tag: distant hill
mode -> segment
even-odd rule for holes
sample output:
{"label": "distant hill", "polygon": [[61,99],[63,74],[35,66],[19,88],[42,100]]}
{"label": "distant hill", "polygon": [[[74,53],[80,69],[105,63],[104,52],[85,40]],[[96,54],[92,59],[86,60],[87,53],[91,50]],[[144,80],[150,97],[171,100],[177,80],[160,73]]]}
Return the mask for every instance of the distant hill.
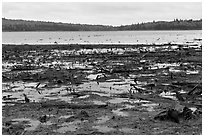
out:
{"label": "distant hill", "polygon": [[112,31],[139,30],[202,30],[202,19],[198,20],[180,20],[176,19],[173,21],[168,22],[166,21],[162,21],[154,22],[156,21],[151,22],[134,24],[130,25],[115,26],[99,25],[79,24],[64,23],[56,22],[35,21],[19,20],[17,20],[2,18],[2,31]]}
{"label": "distant hill", "polygon": [[162,21],[154,22],[154,21],[152,22],[136,24],[121,26],[117,28],[120,30],[202,30],[202,19],[198,20],[181,20],[175,19],[175,20],[170,22]]}

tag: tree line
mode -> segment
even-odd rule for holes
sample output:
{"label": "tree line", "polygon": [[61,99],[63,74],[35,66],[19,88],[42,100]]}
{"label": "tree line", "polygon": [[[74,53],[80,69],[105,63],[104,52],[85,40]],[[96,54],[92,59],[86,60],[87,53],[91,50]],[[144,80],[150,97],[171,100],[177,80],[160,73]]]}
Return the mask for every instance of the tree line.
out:
{"label": "tree line", "polygon": [[115,26],[101,25],[78,24],[67,23],[55,22],[35,21],[19,20],[17,20],[2,18],[2,31],[116,31],[135,30],[202,30],[202,19],[198,20],[193,20],[191,19],[187,20],[175,19],[172,21],[166,22],[168,21],[160,21],[154,22],[156,21],[144,23],[140,23],[128,25]]}

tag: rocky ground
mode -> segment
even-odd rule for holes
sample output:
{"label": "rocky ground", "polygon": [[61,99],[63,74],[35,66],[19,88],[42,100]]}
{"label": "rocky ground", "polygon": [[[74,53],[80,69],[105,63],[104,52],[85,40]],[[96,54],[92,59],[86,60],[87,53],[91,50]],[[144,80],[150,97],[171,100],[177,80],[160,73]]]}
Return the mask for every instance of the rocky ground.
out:
{"label": "rocky ground", "polygon": [[3,105],[2,110],[2,131],[4,135],[9,134],[23,134],[27,135],[34,134],[42,135],[47,134],[111,134],[115,135],[132,134],[143,134],[147,135],[152,134],[186,134],[190,135],[195,134],[202,134],[202,52],[201,45],[193,44],[183,45],[173,44],[150,45],[76,45],[2,45],[2,101]]}

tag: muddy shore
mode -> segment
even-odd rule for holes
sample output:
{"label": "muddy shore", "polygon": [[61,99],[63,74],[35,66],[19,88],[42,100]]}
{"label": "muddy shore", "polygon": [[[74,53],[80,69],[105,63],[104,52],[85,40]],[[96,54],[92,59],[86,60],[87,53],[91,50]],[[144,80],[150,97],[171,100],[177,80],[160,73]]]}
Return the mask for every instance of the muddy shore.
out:
{"label": "muddy shore", "polygon": [[[129,45],[125,44],[102,45],[76,44],[64,45],[60,44],[50,45],[2,45],[2,125],[2,134],[6,135],[11,134],[15,135],[20,134],[24,135],[67,134],[87,134],[126,135],[130,134],[134,135],[167,134],[175,135],[176,134],[183,135],[202,134],[202,45],[192,44],[172,44]],[[191,115],[187,118],[183,116],[178,116],[179,123],[168,119],[154,119],[159,113],[172,109],[181,113],[185,107],[191,110]]]}

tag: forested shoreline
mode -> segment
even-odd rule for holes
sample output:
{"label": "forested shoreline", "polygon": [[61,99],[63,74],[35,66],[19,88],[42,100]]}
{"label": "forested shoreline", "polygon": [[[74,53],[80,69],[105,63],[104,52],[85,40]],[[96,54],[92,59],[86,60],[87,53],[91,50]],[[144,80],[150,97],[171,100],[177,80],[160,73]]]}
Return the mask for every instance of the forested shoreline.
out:
{"label": "forested shoreline", "polygon": [[108,25],[101,25],[81,24],[77,24],[67,23],[55,22],[35,21],[30,21],[17,19],[17,20],[2,18],[2,30],[3,32],[10,31],[122,31],[131,30],[135,31],[140,30],[202,30],[202,19],[198,20],[193,20],[191,19],[187,20],[183,20],[175,19],[172,21],[166,22],[168,21],[154,21],[150,22],[133,24],[129,25],[114,26]]}

